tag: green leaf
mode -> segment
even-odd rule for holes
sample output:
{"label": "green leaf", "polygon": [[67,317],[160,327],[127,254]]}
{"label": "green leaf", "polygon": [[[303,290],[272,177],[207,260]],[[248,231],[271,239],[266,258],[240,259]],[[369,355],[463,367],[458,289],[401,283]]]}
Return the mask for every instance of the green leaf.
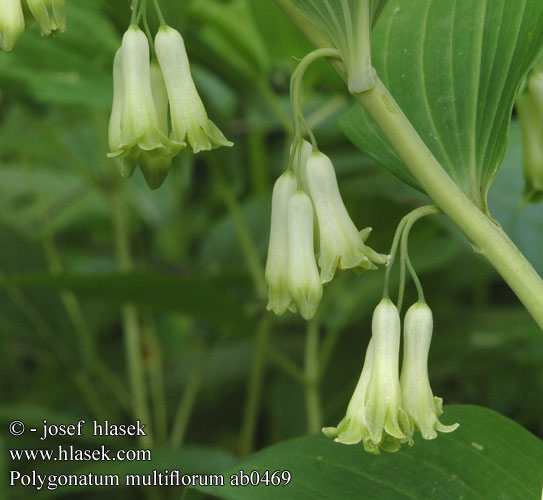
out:
{"label": "green leaf", "polygon": [[[516,423],[488,409],[472,406],[450,406],[445,408],[446,423],[459,422],[461,428],[450,434],[440,434],[435,441],[424,441],[419,436],[414,447],[405,447],[397,453],[375,456],[365,453],[360,445],[345,446],[322,436],[310,436],[278,444],[249,457],[235,467],[224,472],[226,487],[197,488],[222,499],[236,500],[257,498],[261,500],[276,499],[345,499],[400,500],[404,499],[477,500],[489,499],[536,500],[540,498],[542,473],[540,465],[543,461],[543,446],[538,439]],[[254,470],[261,471],[288,470],[293,477],[289,485],[283,486],[232,487],[228,485],[231,474],[239,474],[241,469],[246,473]]]}
{"label": "green leaf", "polygon": [[222,275],[210,276],[195,275],[174,277],[160,274],[135,273],[107,273],[79,275],[60,274],[56,275],[44,274],[13,275],[0,277],[0,290],[14,286],[25,289],[46,288],[60,291],[68,289],[83,297],[108,301],[120,304],[129,302],[144,307],[149,307],[156,310],[181,312],[195,317],[207,324],[236,331],[249,328],[252,324],[247,310],[241,307],[236,299],[235,286],[239,289],[244,280],[237,276],[226,276]]}
{"label": "green leaf", "polygon": [[317,0],[277,0],[277,2],[314,43],[335,48],[339,51],[341,59],[346,71],[346,79],[351,93],[358,93],[374,87],[374,73],[372,67],[370,48],[370,32],[374,21],[379,15],[388,0],[345,0],[341,1]]}
{"label": "green leaf", "polygon": [[[486,211],[486,194],[504,156],[514,98],[525,75],[536,59],[543,42],[543,3],[538,0],[511,1],[507,0],[478,1],[464,0],[412,0],[408,3],[401,0],[390,0],[372,34],[372,59],[378,74],[433,154],[466,195]],[[362,107],[356,104],[341,120],[340,126],[354,144],[390,169],[405,182],[417,186],[415,181]]]}
{"label": "green leaf", "polygon": [[[368,0],[350,0],[344,1],[314,0],[290,0],[291,4],[300,9],[310,18],[324,29],[332,39],[344,38],[344,34],[341,30],[349,21],[349,19],[355,19],[357,10],[368,2]],[[388,0],[369,0],[369,7],[372,17],[376,19],[384,8]]]}

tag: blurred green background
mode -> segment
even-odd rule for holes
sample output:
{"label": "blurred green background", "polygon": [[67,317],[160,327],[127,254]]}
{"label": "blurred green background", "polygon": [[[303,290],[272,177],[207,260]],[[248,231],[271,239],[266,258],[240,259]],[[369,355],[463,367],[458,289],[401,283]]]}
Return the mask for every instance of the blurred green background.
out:
{"label": "blurred green background", "polygon": [[[26,31],[12,54],[0,53],[0,417],[1,467],[0,498],[29,498],[32,490],[8,488],[8,469],[49,473],[88,472],[95,469],[133,473],[155,469],[177,468],[189,473],[216,472],[234,463],[241,455],[340,421],[358,377],[370,332],[371,313],[381,295],[384,271],[358,276],[345,271],[326,287],[319,314],[308,331],[303,319],[289,313],[278,319],[265,311],[263,283],[273,182],[286,166],[289,144],[289,79],[298,59],[312,48],[271,1],[252,0],[161,1],[167,22],[183,33],[195,80],[209,114],[236,147],[195,155],[187,151],[178,156],[163,187],[150,192],[138,170],[128,182],[120,177],[114,163],[106,158],[108,117],[112,94],[112,60],[129,20],[129,1],[68,1],[68,31],[55,39],[40,37],[38,27]],[[412,231],[410,250],[436,321],[429,370],[434,392],[449,403],[477,404],[494,409],[540,435],[542,430],[541,366],[543,361],[541,332],[494,270],[474,252],[461,233],[443,217],[432,217],[418,224]],[[401,216],[428,200],[356,150],[341,133],[335,121],[351,104],[342,82],[325,63],[319,63],[307,73],[305,98],[308,119],[323,151],[334,161],[343,198],[358,227],[372,226],[371,247],[386,253]],[[74,423],[80,419],[130,423],[135,419],[128,381],[124,332],[128,300],[142,340],[138,353],[144,370],[154,462],[115,464],[115,468],[82,463],[11,463],[6,449],[44,447],[33,434],[10,437],[7,425],[16,418],[29,426],[43,422]],[[514,122],[507,157],[490,193],[490,210],[537,269],[543,274],[541,206],[519,208],[522,189],[520,133]],[[311,387],[320,393],[321,419],[312,422],[307,419],[304,355],[311,329],[318,332],[321,376]],[[49,449],[61,444],[90,448],[104,444],[114,449],[139,447],[137,440],[95,438],[87,436],[46,441]],[[114,489],[100,492],[101,498],[177,498],[179,491]],[[96,491],[62,489],[40,493],[43,497],[96,498]],[[408,288],[407,303],[415,300],[414,289]]]}

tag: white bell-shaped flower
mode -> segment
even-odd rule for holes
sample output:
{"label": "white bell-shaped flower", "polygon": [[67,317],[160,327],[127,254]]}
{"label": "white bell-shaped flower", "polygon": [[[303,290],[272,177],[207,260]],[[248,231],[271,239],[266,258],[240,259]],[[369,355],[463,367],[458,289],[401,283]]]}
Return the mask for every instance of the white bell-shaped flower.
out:
{"label": "white bell-shaped flower", "polygon": [[209,150],[222,146],[232,146],[215,124],[209,119],[192,78],[188,59],[183,39],[178,31],[166,25],[160,27],[155,39],[155,48],[158,60],[161,66],[168,93],[172,126],[172,138],[179,142],[187,141],[195,153],[204,150]]}
{"label": "white bell-shaped flower", "polygon": [[34,18],[40,26],[42,36],[55,35],[60,32],[66,31],[66,23],[65,0],[26,0],[28,7]]}
{"label": "white bell-shaped flower", "polygon": [[374,453],[379,453],[378,447],[373,444],[370,437],[368,429],[364,421],[365,398],[371,374],[373,362],[373,342],[370,338],[362,371],[352,397],[347,408],[346,414],[336,427],[326,427],[322,429],[323,433],[328,437],[335,438],[335,441],[345,444],[356,444],[362,441],[367,452]]}
{"label": "white bell-shaped flower", "polygon": [[373,359],[371,374],[365,397],[364,420],[367,426],[372,442],[378,446],[385,442],[387,437],[402,441],[410,439],[412,433],[407,415],[401,406],[402,405],[398,363],[401,332],[401,327],[399,315],[397,308],[388,298],[383,298],[374,311],[372,321]]}
{"label": "white bell-shaped flower", "polygon": [[313,152],[309,156],[305,165],[305,172],[302,176],[306,183],[317,217],[320,243],[318,261],[321,272],[321,279],[323,283],[331,281],[334,276],[337,267],[344,269],[355,268],[361,272],[376,268],[376,264],[387,264],[389,256],[380,254],[363,243],[369,234],[368,228],[359,232],[349,215],[341,198],[333,165],[330,159],[324,154],[320,152]]}
{"label": "white bell-shaped flower", "polygon": [[274,186],[272,198],[271,225],[265,276],[268,286],[268,302],[267,309],[278,315],[282,314],[291,306],[292,298],[288,290],[287,280],[288,276],[288,243],[287,212],[289,200],[297,189],[296,177],[292,171],[287,171],[278,178]]}
{"label": "white bell-shaped flower", "polygon": [[161,184],[169,167],[171,159],[184,145],[167,138],[167,108],[164,108],[164,83],[160,80],[161,73],[156,62],[151,66],[148,42],[144,33],[135,25],[131,25],[123,37],[122,45],[115,56],[113,73],[114,87],[113,103],[109,126],[109,144],[111,152],[107,156],[120,159],[121,173],[126,177],[130,176],[136,166],[140,165],[150,187],[155,188]]}
{"label": "white bell-shaped flower", "polygon": [[429,381],[427,365],[433,327],[433,319],[431,310],[426,303],[417,302],[408,309],[404,321],[404,343],[402,371],[400,379],[402,398],[402,406],[415,426],[421,433],[424,439],[434,439],[437,435],[436,431],[451,432],[457,428],[459,424],[449,425],[443,425],[438,418],[442,413],[442,398],[434,397]]}
{"label": "white bell-shaped flower", "polygon": [[305,176],[306,174],[306,166],[308,158],[313,151],[312,144],[305,140],[301,139],[292,144],[291,149],[291,155],[293,155],[292,163],[294,172],[302,189],[307,190],[307,184]]}
{"label": "white bell-shaped flower", "polygon": [[288,290],[300,314],[307,320],[313,317],[321,300],[323,291],[314,255],[313,228],[313,208],[310,198],[301,190],[297,190],[290,198],[287,211],[288,247],[288,264],[287,269],[288,273],[287,282]]}
{"label": "white bell-shaped flower", "polygon": [[11,52],[19,38],[24,31],[25,27],[25,22],[24,15],[21,3],[21,0],[0,0],[0,48],[6,52]]}
{"label": "white bell-shaped flower", "polygon": [[[168,135],[168,100],[167,93],[161,70],[157,61],[151,61],[150,69],[152,94],[156,112],[158,127],[165,137]],[[160,186],[164,181],[170,169],[172,161],[170,157],[161,155],[159,150],[158,154],[152,151],[143,151],[140,155],[138,163],[149,186],[154,189]]]}

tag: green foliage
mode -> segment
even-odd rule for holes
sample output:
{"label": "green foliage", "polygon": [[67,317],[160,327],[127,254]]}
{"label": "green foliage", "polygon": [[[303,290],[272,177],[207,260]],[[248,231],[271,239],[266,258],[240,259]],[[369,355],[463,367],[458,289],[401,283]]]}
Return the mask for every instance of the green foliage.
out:
{"label": "green foliage", "polygon": [[[392,0],[387,5],[372,35],[372,59],[379,75],[430,150],[465,194],[486,211],[486,194],[503,160],[513,103],[522,80],[534,62],[543,45],[543,32],[539,29],[543,22],[543,5],[538,0],[528,0],[521,5],[505,0],[483,2],[459,1],[452,4],[448,1],[414,0],[407,5],[400,0]],[[342,120],[342,129],[355,144],[412,186],[417,184],[361,105],[356,105]]]}
{"label": "green foliage", "polygon": [[[67,5],[68,31],[53,39],[39,37],[39,26],[27,30],[11,54],[0,53],[0,382],[1,498],[178,499],[182,489],[59,490],[39,494],[28,488],[8,488],[5,479],[10,468],[56,474],[97,471],[142,473],[155,469],[179,469],[185,473],[215,473],[251,467],[295,468],[290,486],[257,494],[306,499],[304,484],[325,493],[333,486],[355,499],[372,490],[377,498],[432,498],[431,487],[468,498],[484,486],[483,495],[512,491],[510,498],[533,498],[538,471],[531,465],[541,452],[527,431],[490,411],[472,407],[446,406],[444,422],[460,421],[460,430],[391,455],[366,456],[359,446],[345,447],[309,433],[305,379],[305,323],[292,314],[270,319],[258,283],[267,251],[272,184],[287,164],[290,133],[288,90],[290,73],[311,46],[274,3],[260,0],[161,2],[166,17],[184,36],[196,84],[210,116],[236,145],[232,150],[177,157],[165,185],[150,192],[139,172],[126,182],[106,155],[113,55],[129,22],[129,2],[70,0]],[[543,362],[539,330],[498,276],[445,217],[433,217],[413,229],[409,248],[436,322],[429,367],[433,390],[447,402],[483,405],[499,412],[535,433],[541,433],[541,384],[534,375]],[[429,200],[352,147],[336,121],[350,106],[344,84],[324,61],[311,68],[304,82],[305,112],[323,151],[333,159],[344,201],[357,227],[373,226],[372,247],[385,254],[401,216]],[[134,419],[122,318],[128,302],[135,306],[142,339],[139,345],[153,429],[153,462],[98,465],[50,462],[14,464],[7,459],[7,448],[44,448],[30,433],[18,438],[8,435],[8,424],[17,418],[37,427],[43,419],[59,423],[98,419],[130,424]],[[323,426],[336,424],[342,416],[359,374],[371,329],[370,316],[382,293],[383,270],[359,276],[343,271],[326,287],[317,322],[319,337],[319,388]],[[487,27],[501,19],[499,60],[488,61],[490,48],[481,52],[490,69],[482,73],[494,83],[507,74],[510,81],[496,120],[491,119],[501,85],[489,85],[478,134],[490,134],[489,147],[475,150],[484,161],[480,174],[487,184],[499,165],[514,88],[541,39],[533,34],[543,8],[527,0],[522,31],[517,29],[521,19],[511,4],[488,1]],[[522,184],[519,129],[514,122],[505,163],[488,195],[490,209],[541,274],[541,217],[537,207],[518,208]],[[265,449],[241,461],[240,445],[247,427],[248,385],[259,351],[264,355],[250,451]],[[420,80],[405,89],[398,74],[381,74],[414,123],[426,123],[427,114],[408,95],[420,96]],[[390,57],[398,64],[412,64],[401,43],[420,47],[420,0],[413,0],[413,14],[402,7],[395,26],[404,15],[418,26],[414,37],[398,24],[400,36],[389,41],[402,52]],[[433,2],[435,19],[464,45],[474,15],[452,17],[441,2]],[[46,446],[138,448],[141,444],[129,438],[103,440],[84,435],[81,439],[53,438]],[[449,155],[467,156],[458,141],[474,137],[472,128],[439,127]],[[444,120],[450,118],[450,100],[469,108],[471,97],[448,88],[444,107],[432,111]],[[172,430],[182,403],[188,411],[180,446],[171,443]],[[390,0],[374,32],[381,41],[397,2]],[[213,492],[231,498],[256,498],[253,488]],[[266,320],[272,326],[262,345],[255,340]],[[428,45],[428,72],[440,60]],[[427,24],[436,51],[445,44]],[[381,163],[387,148],[367,149]],[[121,265],[124,243],[130,248],[129,266]],[[375,46],[376,67],[383,68],[383,50]],[[407,288],[406,306],[416,299],[413,288]],[[506,471],[495,472],[507,452]],[[395,293],[399,278],[393,273],[391,287]],[[189,406],[180,400],[194,392]],[[377,140],[369,128],[365,140]],[[465,52],[455,41],[454,54]],[[518,45],[509,45],[518,30]]]}
{"label": "green foliage", "polygon": [[[255,487],[215,487],[198,489],[222,499],[234,500],[259,498],[264,500],[279,499],[311,498],[317,500],[332,498],[351,499],[359,498],[363,495],[373,499],[391,500],[429,498],[439,498],[443,500],[506,498],[512,500],[538,499],[542,475],[539,465],[543,459],[543,446],[538,439],[513,422],[491,411],[479,407],[451,406],[445,408],[446,419],[451,422],[460,421],[462,426],[454,433],[442,436],[436,441],[418,443],[412,448],[376,457],[363,453],[360,445],[346,446],[335,443],[320,436],[309,436],[270,447],[224,472],[226,480],[240,471],[265,471],[288,470],[293,475],[290,485],[274,487],[262,484]],[[183,498],[190,499],[192,495],[188,494]]]}

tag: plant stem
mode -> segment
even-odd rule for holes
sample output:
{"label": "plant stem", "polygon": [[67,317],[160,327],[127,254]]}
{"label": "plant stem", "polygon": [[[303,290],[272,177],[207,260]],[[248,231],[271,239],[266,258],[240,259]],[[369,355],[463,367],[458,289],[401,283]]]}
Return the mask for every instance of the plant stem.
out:
{"label": "plant stem", "polygon": [[267,79],[259,78],[256,82],[259,90],[262,96],[273,113],[286,134],[288,135],[292,134],[292,126],[290,118],[288,114],[283,107],[281,101],[268,82]]}
{"label": "plant stem", "polygon": [[138,20],[138,16],[140,9],[141,0],[133,0],[132,4],[131,5],[131,10],[132,10],[130,23],[131,25],[136,24],[137,24]]}
{"label": "plant stem", "polygon": [[269,169],[267,163],[268,155],[266,143],[266,136],[261,130],[253,130],[248,132],[247,137],[247,142],[248,160],[250,167],[251,178],[253,190],[256,193],[261,193],[266,192],[269,188],[269,181],[268,177]]}
{"label": "plant stem", "polygon": [[308,432],[311,434],[319,432],[322,427],[322,417],[319,388],[320,377],[319,374],[319,330],[320,322],[315,317],[307,323],[305,349],[305,395],[306,403]]}
{"label": "plant stem", "polygon": [[273,362],[286,373],[302,385],[305,385],[306,379],[304,371],[293,361],[283,353],[274,347],[269,345],[268,352],[268,358]]}
{"label": "plant stem", "polygon": [[418,296],[418,302],[425,302],[422,286],[414,268],[411,263],[408,251],[408,240],[411,228],[420,218],[430,215],[437,214],[441,212],[435,205],[418,207],[405,217],[405,225],[402,232],[401,239],[400,277],[400,284],[397,303],[398,310],[401,311],[403,301],[405,286],[405,277],[406,265],[409,271],[417,290]]}
{"label": "plant stem", "polygon": [[144,316],[144,337],[149,349],[149,376],[153,411],[154,433],[155,442],[162,443],[166,442],[167,426],[167,420],[166,401],[164,385],[164,380],[162,368],[162,356],[160,343],[157,337],[154,319],[150,312]]}
{"label": "plant stem", "polygon": [[261,320],[259,324],[255,340],[255,346],[249,375],[246,400],[240,439],[240,454],[243,456],[248,455],[253,450],[256,425],[261,398],[262,383],[265,374],[267,353],[273,319],[270,314],[266,314]]}
{"label": "plant stem", "polygon": [[339,52],[335,49],[322,48],[312,51],[303,58],[298,65],[291,78],[290,92],[292,111],[292,116],[294,124],[294,134],[295,140],[302,137],[303,132],[302,127],[306,131],[310,138],[314,150],[318,150],[315,138],[305,119],[302,108],[301,97],[303,78],[308,67],[315,61],[322,58],[339,58]]}
{"label": "plant stem", "polygon": [[379,78],[376,78],[376,85],[373,89],[356,95],[357,98],[372,117],[393,146],[396,152],[424,190],[450,219],[459,227],[478,250],[486,257],[512,289],[543,331],[543,281],[523,255],[499,225],[486,216],[455,184],[432,154]]}
{"label": "plant stem", "polygon": [[157,16],[159,20],[160,25],[163,26],[167,24],[161,10],[158,0],[153,0],[153,2]]}
{"label": "plant stem", "polygon": [[[88,373],[97,375],[110,389],[122,408],[127,408],[129,401],[126,397],[126,390],[123,384],[116,374],[111,371],[108,366],[103,363],[96,353],[95,344],[92,332],[86,319],[79,301],[76,294],[69,290],[61,292],[61,299],[78,338],[80,347],[80,355],[82,366]],[[44,238],[43,242],[45,254],[49,269],[52,274],[58,274],[64,271],[62,263],[53,234]]]}
{"label": "plant stem", "polygon": [[[146,436],[142,436],[140,440],[141,444],[148,447],[153,443],[150,431],[150,416],[147,404],[147,395],[141,349],[141,335],[137,309],[133,304],[127,304],[122,307],[122,318],[126,350],[129,385],[132,397],[134,416],[147,426],[148,431]],[[130,271],[132,267],[132,261],[129,246],[129,238],[125,205],[122,195],[122,191],[113,192],[113,216],[116,251],[120,269],[123,273]]]}
{"label": "plant stem", "polygon": [[[55,353],[57,357],[67,370],[74,374],[74,381],[80,390],[87,402],[89,408],[98,420],[103,420],[106,414],[104,406],[100,402],[98,396],[85,371],[79,369],[76,363],[74,363],[73,355],[48,324],[43,316],[27,298],[19,288],[15,287],[6,288],[6,294],[25,316],[43,342]],[[6,277],[0,269],[0,278]]]}
{"label": "plant stem", "polygon": [[172,447],[177,448],[182,445],[186,431],[194,405],[205,371],[209,354],[208,348],[204,346],[200,350],[196,359],[195,364],[190,375],[189,380],[182,397],[177,411],[172,430],[170,441]]}
{"label": "plant stem", "polygon": [[260,299],[264,300],[267,294],[267,285],[265,279],[264,270],[260,258],[239,203],[227,182],[223,176],[218,165],[212,155],[208,155],[208,162],[215,174],[217,181],[218,190],[228,210],[236,228],[239,243],[244,256],[257,293]]}
{"label": "plant stem", "polygon": [[[73,326],[79,342],[81,363],[88,372],[92,371],[93,360],[95,355],[95,348],[91,330],[89,328],[75,295],[72,291],[64,291],[60,293],[62,301]],[[50,272],[54,275],[62,272],[63,268],[53,235],[44,236],[43,243],[44,251]]]}

